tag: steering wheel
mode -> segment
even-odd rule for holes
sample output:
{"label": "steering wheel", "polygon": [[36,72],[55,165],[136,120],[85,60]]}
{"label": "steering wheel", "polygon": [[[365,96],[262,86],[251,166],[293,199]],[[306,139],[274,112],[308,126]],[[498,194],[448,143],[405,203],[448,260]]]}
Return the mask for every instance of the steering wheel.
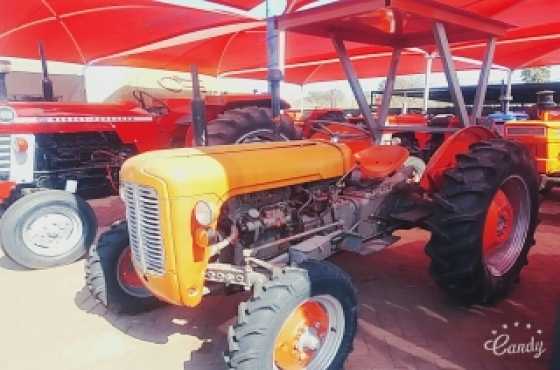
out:
{"label": "steering wheel", "polygon": [[143,109],[153,114],[158,115],[167,115],[170,110],[167,104],[162,100],[142,90],[133,90],[132,95],[141,107]]}
{"label": "steering wheel", "polygon": [[[311,130],[328,136],[331,140],[336,142],[342,140],[356,140],[368,138],[371,136],[369,131],[363,128],[356,125],[342,122],[336,122],[320,120],[314,120],[311,126]],[[337,132],[332,130],[328,127],[329,125],[338,126],[348,128],[357,131],[359,131],[355,133],[343,132]]]}

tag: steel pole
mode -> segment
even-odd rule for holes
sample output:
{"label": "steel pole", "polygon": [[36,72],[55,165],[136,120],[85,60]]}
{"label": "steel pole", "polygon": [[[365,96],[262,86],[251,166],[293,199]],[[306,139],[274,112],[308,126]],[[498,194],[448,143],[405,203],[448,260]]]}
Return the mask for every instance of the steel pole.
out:
{"label": "steel pole", "polygon": [[513,99],[511,94],[512,88],[512,79],[513,71],[508,69],[507,74],[507,81],[505,94],[504,99],[505,99],[504,106],[504,113],[505,113],[509,112],[510,108],[510,104],[512,100]]}
{"label": "steel pole", "polygon": [[481,116],[486,95],[489,77],[493,61],[496,45],[496,37],[492,37],[488,40],[486,50],[480,72],[478,85],[476,91],[473,107],[471,115],[471,124],[476,124]]}
{"label": "steel pole", "polygon": [[370,132],[374,138],[380,138],[381,136],[380,128],[373,116],[362,88],[360,84],[350,59],[343,41],[334,35],[332,38],[332,42],[335,49],[352,91],[358,105],[361,113],[365,120],[369,128]]}
{"label": "steel pole", "polygon": [[440,22],[435,22],[433,28],[434,36],[439,55],[442,61],[443,67],[448,83],[450,94],[455,107],[456,113],[462,126],[466,127],[470,126],[469,118],[461,88],[459,82],[447,36],[445,26]]}
{"label": "steel pole", "polygon": [[268,73],[269,89],[269,93],[271,96],[271,106],[273,118],[279,117],[280,113],[281,104],[280,101],[280,83],[283,79],[283,75],[280,66],[280,37],[279,32],[276,26],[275,18],[271,16],[269,5],[269,0],[266,1],[267,10],[267,30],[266,34],[267,46]]}
{"label": "steel pole", "polygon": [[387,76],[384,92],[382,99],[381,105],[377,117],[377,127],[384,127],[388,115],[393,92],[396,79],[397,70],[399,63],[402,50],[403,49],[397,48],[393,50],[393,51],[391,60]]}
{"label": "steel pole", "polygon": [[431,83],[432,68],[433,60],[433,56],[431,55],[427,55],[426,57],[426,61],[425,82],[423,98],[423,112],[426,116],[428,113],[429,99]]}

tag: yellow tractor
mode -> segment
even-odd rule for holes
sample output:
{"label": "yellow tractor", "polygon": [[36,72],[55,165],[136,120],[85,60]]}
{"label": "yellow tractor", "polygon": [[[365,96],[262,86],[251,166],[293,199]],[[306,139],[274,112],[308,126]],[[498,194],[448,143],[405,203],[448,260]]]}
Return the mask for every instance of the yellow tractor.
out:
{"label": "yellow tractor", "polygon": [[[228,367],[235,370],[341,369],[350,351],[357,328],[357,296],[348,273],[326,260],[338,252],[350,252],[365,255],[382,250],[398,240],[393,231],[421,227],[433,233],[425,249],[431,258],[430,271],[438,285],[452,296],[465,303],[491,303],[507,294],[517,281],[534,240],[538,206],[538,177],[533,157],[523,145],[498,138],[494,132],[476,124],[481,114],[496,38],[506,31],[508,25],[430,0],[347,0],[282,16],[269,22],[270,35],[280,30],[331,38],[369,129],[324,122],[314,126],[321,139],[165,150],[142,154],[125,161],[121,171],[121,195],[126,204],[127,221],[106,233],[92,250],[88,264],[125,261],[128,253],[133,262],[126,279],[97,275],[90,270],[87,282],[94,294],[115,300],[113,307],[129,312],[151,308],[160,301],[195,308],[207,294],[218,294],[223,287],[238,287],[251,292],[251,297],[239,305],[236,323],[229,328],[225,360]],[[419,183],[415,180],[416,170],[408,150],[400,145],[380,145],[402,48],[431,44],[432,36],[443,63],[461,126],[443,143],[430,160]],[[344,41],[380,44],[394,48],[382,104],[374,120],[348,55]],[[448,42],[487,40],[488,51],[482,65],[480,81],[472,116],[467,115]],[[273,109],[276,114],[278,72],[271,68]],[[412,129],[430,133],[447,133],[440,128],[416,124]],[[104,261],[98,250],[114,250],[113,256],[126,256]],[[96,289],[103,280],[107,290]],[[136,282],[125,287],[122,281]]]}
{"label": "yellow tractor", "polygon": [[554,103],[554,91],[542,91],[537,94],[537,105],[531,109],[529,120],[515,121],[506,122],[504,132],[507,139],[521,143],[527,147],[535,158],[538,171],[541,177],[541,192],[549,192],[554,187],[560,185],[560,108]]}

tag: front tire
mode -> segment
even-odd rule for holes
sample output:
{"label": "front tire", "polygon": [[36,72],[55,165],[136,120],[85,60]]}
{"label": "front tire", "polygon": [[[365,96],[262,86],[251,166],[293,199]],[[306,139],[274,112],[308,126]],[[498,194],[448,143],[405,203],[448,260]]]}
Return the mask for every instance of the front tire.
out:
{"label": "front tire", "polygon": [[426,248],[427,254],[432,258],[430,270],[437,283],[452,296],[468,304],[481,303],[491,303],[507,294],[519,278],[521,270],[527,263],[527,255],[531,246],[535,244],[534,235],[537,223],[538,207],[538,176],[533,158],[522,145],[505,140],[495,139],[472,144],[468,154],[458,155],[456,166],[446,171],[441,188],[434,196],[434,213],[426,224],[433,234]]}
{"label": "front tire", "polygon": [[149,311],[164,304],[152,295],[143,285],[132,265],[127,226],[126,222],[121,222],[112,226],[110,230],[101,235],[97,244],[91,250],[85,265],[86,284],[91,294],[110,311],[119,314],[136,314]]}
{"label": "front tire", "polygon": [[0,241],[5,254],[18,264],[31,269],[43,269],[72,263],[81,258],[86,254],[95,237],[97,226],[95,214],[89,204],[78,196],[68,192],[57,190],[45,190],[21,197],[4,212],[0,221]]}
{"label": "front tire", "polygon": [[342,369],[345,361],[351,350],[357,326],[357,303],[356,294],[349,276],[338,267],[328,262],[307,261],[297,268],[286,267],[262,285],[255,288],[253,297],[248,301],[240,304],[236,324],[228,329],[228,348],[225,357],[229,369],[242,370],[271,370],[294,369],[337,370]]}

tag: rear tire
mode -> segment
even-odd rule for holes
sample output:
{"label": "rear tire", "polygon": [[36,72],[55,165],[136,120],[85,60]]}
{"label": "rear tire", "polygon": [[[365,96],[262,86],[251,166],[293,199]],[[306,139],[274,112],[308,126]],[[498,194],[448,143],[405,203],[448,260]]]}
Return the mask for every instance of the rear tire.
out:
{"label": "rear tire", "polygon": [[[520,144],[498,139],[480,142],[472,145],[468,154],[458,155],[456,167],[446,170],[441,188],[434,196],[434,212],[427,222],[427,226],[433,233],[426,247],[427,254],[432,258],[430,270],[437,283],[449,294],[467,304],[482,303],[491,303],[507,294],[519,278],[521,270],[527,263],[527,255],[531,246],[535,244],[534,235],[537,223],[538,207],[538,176],[533,159],[528,151]],[[495,234],[488,233],[487,224],[489,219],[490,207],[496,201],[499,192],[506,195],[512,206],[513,211],[490,228]],[[487,246],[487,238],[499,240],[494,246]]]}
{"label": "rear tire", "polygon": [[[345,361],[351,350],[357,327],[357,304],[356,293],[348,275],[338,267],[328,262],[306,261],[298,268],[284,268],[261,286],[256,287],[252,298],[248,301],[240,304],[236,324],[228,329],[228,349],[224,358],[230,370],[283,370],[282,361],[286,362],[285,354],[297,350],[285,343],[296,343],[308,349],[306,342],[317,345],[317,340],[321,338],[318,350],[315,346],[315,355],[307,365],[307,369],[336,370],[342,369]],[[309,321],[305,321],[303,326],[297,325],[297,336],[283,336],[287,324],[289,329],[300,308],[307,304],[318,304],[327,312],[326,328],[319,324],[319,317],[314,325],[308,326]],[[314,333],[308,338],[303,333]],[[286,342],[282,339],[295,339]],[[301,324],[301,319],[294,322]],[[289,330],[287,334],[295,332]],[[299,330],[305,327],[305,331]]]}
{"label": "rear tire", "polygon": [[[284,141],[297,139],[298,135],[292,123],[284,117],[280,117],[279,123],[275,123],[270,109],[258,107],[247,107],[226,111],[216,119],[208,123],[207,130],[208,145],[224,145],[246,143],[262,141]],[[279,137],[274,137],[275,129],[277,129]]]}
{"label": "rear tire", "polygon": [[[111,311],[120,314],[136,314],[149,311],[165,304],[156,298],[144,287],[140,285],[127,285],[119,276],[119,262],[124,258],[128,259],[125,263],[131,263],[129,250],[130,250],[127,226],[125,221],[112,226],[110,230],[101,235],[97,244],[91,250],[86,262],[85,269],[86,283],[90,292],[97,300]],[[136,274],[133,270],[128,272]]]}
{"label": "rear tire", "polygon": [[81,198],[74,194],[59,190],[43,190],[22,197],[15,202],[4,212],[0,221],[0,242],[6,255],[18,264],[31,269],[41,269],[70,264],[81,258],[86,254],[96,235],[97,223],[95,215],[91,207]]}

